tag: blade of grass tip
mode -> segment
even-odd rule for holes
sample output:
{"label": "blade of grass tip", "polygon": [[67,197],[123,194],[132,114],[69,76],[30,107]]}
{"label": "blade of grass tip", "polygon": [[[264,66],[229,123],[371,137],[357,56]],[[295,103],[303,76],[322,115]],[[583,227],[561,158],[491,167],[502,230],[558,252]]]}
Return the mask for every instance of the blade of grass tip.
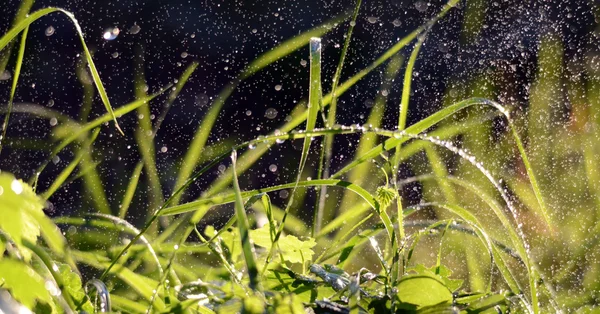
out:
{"label": "blade of grass tip", "polygon": [[250,289],[260,291],[262,290],[259,279],[254,248],[252,241],[249,235],[249,223],[244,209],[244,205],[235,169],[235,165],[237,158],[237,153],[234,149],[231,155],[233,174],[233,183],[235,195],[235,210],[237,219],[237,223],[241,239],[241,243],[250,281]]}
{"label": "blade of grass tip", "polygon": [[3,140],[5,139],[8,126],[9,119],[13,106],[14,97],[16,92],[17,85],[20,75],[26,44],[27,36],[29,28],[30,27],[26,27],[23,32],[21,39],[15,70],[13,78],[7,112],[6,112],[4,121],[3,121],[1,134],[0,137],[0,152],[1,154]]}
{"label": "blade of grass tip", "polygon": [[[34,3],[34,0],[21,0],[19,7],[11,25],[14,26],[24,19],[30,11]],[[10,59],[13,46],[13,43],[9,43],[7,50],[0,51],[0,74],[4,73]]]}
{"label": "blade of grass tip", "polygon": [[[322,105],[322,93],[321,70],[321,54],[322,46],[320,38],[314,37],[310,39],[309,52],[310,71],[309,78],[309,91],[308,114],[305,130],[307,132],[313,131],[316,125],[317,117]],[[295,192],[302,175],[308,156],[312,140],[311,136],[304,139],[297,175],[296,183],[290,194],[289,199],[282,218],[281,224],[278,229],[275,238],[267,256],[267,261],[271,258],[273,251],[277,244],[280,236],[284,228],[286,218],[294,199]]]}
{"label": "blade of grass tip", "polygon": [[[332,81],[331,94],[331,102],[325,122],[325,126],[333,126],[336,122],[337,100],[337,89],[341,76],[342,71],[349,45],[350,44],[354,27],[355,27],[362,0],[357,0],[352,18],[349,24],[348,30],[346,34],[344,43],[337,68]],[[330,170],[331,162],[333,151],[333,145],[334,135],[325,136],[325,143],[322,147],[321,152],[317,179],[328,178]],[[318,193],[316,200],[318,201],[315,212],[315,217],[313,217],[313,228],[311,231],[312,238],[320,231],[326,199],[327,191],[327,187],[323,186]]]}
{"label": "blade of grass tip", "polygon": [[93,131],[91,136],[84,145],[79,151],[73,160],[57,177],[53,182],[49,188],[42,194],[42,198],[48,200],[63,184],[71,174],[73,171],[80,163],[85,154],[90,150],[98,135],[100,130],[99,127]]}
{"label": "blade of grass tip", "polygon": [[157,120],[154,127],[153,138],[155,137],[172,105],[191,76],[195,71],[199,65],[199,62],[195,61],[189,65],[180,77],[175,85],[175,87],[170,94],[167,101],[164,106],[163,110]]}

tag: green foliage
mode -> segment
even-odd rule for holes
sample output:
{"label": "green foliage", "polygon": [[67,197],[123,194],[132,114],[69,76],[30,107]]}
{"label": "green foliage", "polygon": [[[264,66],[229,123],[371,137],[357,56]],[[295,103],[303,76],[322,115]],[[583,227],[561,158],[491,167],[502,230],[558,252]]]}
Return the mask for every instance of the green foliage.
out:
{"label": "green foliage", "polygon": [[[22,34],[3,129],[4,133],[12,107],[22,63],[29,25],[48,13],[63,12],[74,22],[81,41],[85,60],[94,84],[107,113],[92,120],[88,115],[95,89],[85,88],[86,98],[78,121],[46,108],[28,109],[31,115],[42,118],[55,117],[62,122],[53,132],[55,139],[48,160],[37,169],[33,183],[51,159],[64,150],[72,150],[73,158],[39,197],[31,186],[7,173],[0,171],[0,292],[6,290],[25,307],[44,312],[97,311],[83,289],[78,266],[103,272],[98,282],[113,298],[112,310],[129,312],[206,313],[263,313],[348,312],[433,313],[560,312],[562,307],[592,311],[596,303],[593,292],[576,299],[554,290],[553,286],[574,288],[584,292],[597,291],[600,266],[586,252],[597,248],[600,223],[583,219],[559,217],[557,208],[568,207],[557,197],[549,197],[552,191],[566,192],[565,184],[552,189],[553,179],[586,177],[590,191],[567,191],[581,196],[581,207],[590,207],[590,217],[599,211],[595,145],[584,120],[570,130],[557,131],[545,121],[554,119],[552,106],[547,102],[558,98],[563,59],[563,45],[552,34],[543,38],[540,50],[540,72],[535,79],[529,117],[515,117],[509,108],[472,92],[448,102],[445,107],[414,124],[407,125],[413,71],[429,31],[458,1],[452,0],[427,23],[401,39],[365,68],[344,82],[339,82],[361,2],[356,3],[330,94],[323,96],[320,38],[349,16],[343,15],[281,43],[252,62],[215,99],[177,165],[175,191],[169,196],[164,194],[153,141],[169,109],[199,65],[192,61],[172,90],[155,125],[149,118],[149,101],[158,101],[167,88],[146,96],[142,71],[134,79],[138,87],[135,101],[113,110],[78,24],[71,13],[51,7],[26,15],[21,11],[12,28],[0,39],[0,49],[12,47],[12,40]],[[236,138],[206,146],[220,111],[241,82],[310,43],[309,101],[301,101],[277,132],[235,146]],[[119,208],[111,208],[96,166],[101,163],[92,152],[102,125],[135,110],[143,115],[135,135],[141,157],[125,185]],[[388,98],[379,92],[367,126],[336,126],[336,100],[378,67],[388,62],[381,88],[390,91],[402,66],[402,48],[415,43],[406,65],[396,131],[381,129]],[[303,142],[293,182],[245,191],[243,174],[276,144],[286,140]],[[45,201],[70,182],[82,178],[99,214],[56,218],[67,238],[44,213]],[[591,108],[572,108],[577,119],[587,119],[586,111],[599,110],[599,76],[590,75],[588,85],[571,81],[572,96],[583,104],[588,96]],[[355,157],[330,176],[334,136],[361,135]],[[232,162],[198,199],[181,202],[188,188],[231,156]],[[585,168],[574,174],[545,172],[555,158],[568,161],[572,154],[581,154]],[[426,189],[422,203],[404,208],[401,192],[407,182],[421,182]],[[140,228],[125,220],[129,209],[146,192],[144,225]],[[476,37],[482,17],[469,5],[462,39]],[[325,139],[318,160],[316,179],[304,179],[312,169],[311,145],[317,136]],[[200,228],[211,214],[224,215],[225,204],[233,204],[234,212],[222,226]],[[583,137],[586,147],[557,147],[553,150],[545,149],[553,138],[569,139]],[[487,139],[492,119],[502,119],[505,126],[493,148]],[[307,194],[318,188],[314,209],[295,204],[301,192]],[[419,174],[403,183],[397,176],[398,166],[404,162]],[[290,196],[283,208],[271,203],[269,193],[286,191]],[[577,258],[566,261],[562,276],[547,270],[570,254]],[[313,214],[313,221],[305,221],[293,214],[297,208]],[[472,91],[487,90],[486,81],[471,83]],[[573,270],[584,279],[572,286],[569,276]],[[521,174],[503,169],[518,162]],[[560,251],[544,250],[549,238]],[[579,249],[561,243],[584,243]],[[510,158],[497,157],[496,152],[508,152]],[[0,60],[3,68],[8,62],[9,53]],[[572,227],[573,222],[586,225],[582,230]],[[24,1],[23,10],[28,11],[32,3]],[[447,153],[458,155],[459,162],[448,157]],[[482,289],[473,292],[465,282]],[[579,267],[578,260],[587,260],[586,267]],[[449,121],[467,114],[468,119]],[[416,158],[422,150],[426,159]],[[595,128],[598,121],[587,121]]]}

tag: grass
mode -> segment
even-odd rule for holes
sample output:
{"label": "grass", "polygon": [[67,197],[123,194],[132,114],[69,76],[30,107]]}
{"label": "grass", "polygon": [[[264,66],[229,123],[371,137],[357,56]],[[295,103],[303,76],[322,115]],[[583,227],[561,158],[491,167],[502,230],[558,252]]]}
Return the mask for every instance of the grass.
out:
{"label": "grass", "polygon": [[[600,237],[595,134],[597,121],[587,117],[599,107],[598,74],[586,68],[589,80],[571,79],[568,85],[573,121],[566,127],[556,127],[560,120],[551,104],[562,78],[564,61],[562,43],[556,35],[542,38],[538,69],[527,113],[492,100],[497,94],[486,76],[449,84],[443,108],[409,126],[408,114],[418,105],[411,103],[413,73],[430,31],[459,1],[450,1],[434,18],[398,41],[366,67],[342,83],[342,72],[362,3],[357,0],[352,11],[284,42],[250,62],[234,81],[222,89],[199,124],[187,150],[180,155],[173,192],[166,194],[164,173],[157,165],[154,140],[174,103],[199,65],[191,61],[174,85],[146,95],[144,72],[137,71],[135,101],[113,109],[75,16],[59,8],[47,8],[25,15],[32,3],[24,1],[12,27],[0,39],[3,65],[16,49],[14,76],[6,108],[1,145],[14,146],[9,115],[25,113],[39,119],[55,118],[60,122],[46,160],[26,183],[5,172],[0,172],[0,290],[8,290],[18,304],[36,312],[98,311],[188,313],[246,312],[251,313],[303,313],[307,307],[315,311],[422,313],[443,312],[479,313],[512,312],[538,313],[597,310],[598,273],[597,244]],[[70,18],[78,32],[84,53],[77,70],[85,98],[78,118],[71,118],[49,108],[13,104],[23,64],[28,27],[42,16],[59,12]],[[307,45],[309,60],[308,100],[301,100],[277,131],[246,142],[232,139],[223,144],[207,144],[220,112],[241,83]],[[100,138],[103,126],[112,120],[121,134],[116,118],[135,112],[141,116],[131,135],[136,142],[140,160],[127,172],[121,194],[113,195],[98,166],[107,163],[97,152],[107,146]],[[384,64],[381,91],[388,91],[402,81],[401,104],[390,106],[387,94],[379,93],[365,125],[337,125],[337,100],[361,80]],[[283,147],[294,140],[302,143],[292,182],[246,190],[245,174],[275,146]],[[42,209],[54,195],[80,179],[82,194],[91,196],[94,211],[49,219]],[[348,30],[329,93],[324,95],[321,40],[335,24]],[[353,157],[334,173],[332,166],[335,139],[345,136],[360,137]],[[53,158],[67,149],[73,156],[44,191],[37,191],[39,177]],[[477,36],[481,12],[468,7],[463,38]],[[205,178],[220,165],[228,165],[198,198],[189,188]],[[410,204],[402,191],[418,182],[425,190],[420,204]],[[228,204],[234,208],[225,225],[211,226],[211,215],[227,213]],[[391,109],[398,113],[394,130],[384,129],[383,114]],[[89,113],[96,94],[108,112],[96,118]],[[143,208],[144,220],[127,221],[134,204]],[[150,118],[149,102],[161,103],[162,111],[154,123]],[[415,177],[399,178],[400,166],[412,169]],[[315,202],[298,204],[302,195],[315,192]],[[581,192],[570,181],[586,179]],[[289,195],[283,203],[273,199],[283,191]],[[462,84],[468,87],[458,97],[453,89]],[[405,65],[402,53],[413,44]],[[144,68],[140,57],[135,67]],[[110,199],[121,198],[117,207]],[[396,79],[403,68],[403,80]]]}

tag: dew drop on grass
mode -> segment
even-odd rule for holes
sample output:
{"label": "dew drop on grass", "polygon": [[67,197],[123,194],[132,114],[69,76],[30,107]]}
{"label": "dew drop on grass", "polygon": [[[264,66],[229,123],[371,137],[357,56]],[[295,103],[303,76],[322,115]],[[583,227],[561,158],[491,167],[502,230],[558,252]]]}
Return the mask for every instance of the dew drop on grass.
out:
{"label": "dew drop on grass", "polygon": [[248,148],[252,150],[256,148],[256,144],[250,144],[249,143]]}
{"label": "dew drop on grass", "polygon": [[275,119],[277,117],[278,113],[278,111],[274,108],[268,108],[265,112],[265,117],[268,119]]}
{"label": "dew drop on grass", "polygon": [[55,28],[52,26],[48,26],[45,30],[45,35],[48,36],[52,36],[55,32]]}

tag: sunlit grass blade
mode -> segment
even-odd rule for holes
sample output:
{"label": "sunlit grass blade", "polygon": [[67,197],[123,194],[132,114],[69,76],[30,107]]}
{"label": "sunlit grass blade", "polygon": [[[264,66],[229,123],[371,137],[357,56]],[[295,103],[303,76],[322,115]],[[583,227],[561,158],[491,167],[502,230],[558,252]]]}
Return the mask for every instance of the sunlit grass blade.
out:
{"label": "sunlit grass blade", "polygon": [[6,133],[8,126],[9,119],[13,106],[14,97],[16,92],[17,85],[20,75],[23,59],[24,54],[26,46],[27,35],[28,33],[29,27],[26,27],[22,34],[20,45],[17,58],[13,80],[10,93],[8,106],[2,126],[0,137],[0,152],[1,154],[3,140],[6,138]]}
{"label": "sunlit grass blade", "polygon": [[231,156],[233,173],[233,183],[235,195],[235,209],[237,220],[237,224],[241,239],[241,244],[243,249],[243,253],[250,281],[250,288],[253,290],[261,291],[262,287],[260,283],[258,267],[256,261],[253,242],[249,235],[250,226],[247,218],[241,193],[235,169],[235,165],[237,157],[237,153],[234,149]]}
{"label": "sunlit grass blade", "polygon": [[52,183],[50,187],[43,193],[42,192],[42,197],[47,200],[59,189],[75,169],[80,163],[86,152],[89,152],[99,133],[100,129],[95,129],[92,133],[90,138],[86,142],[80,150],[73,160],[58,176]]}

